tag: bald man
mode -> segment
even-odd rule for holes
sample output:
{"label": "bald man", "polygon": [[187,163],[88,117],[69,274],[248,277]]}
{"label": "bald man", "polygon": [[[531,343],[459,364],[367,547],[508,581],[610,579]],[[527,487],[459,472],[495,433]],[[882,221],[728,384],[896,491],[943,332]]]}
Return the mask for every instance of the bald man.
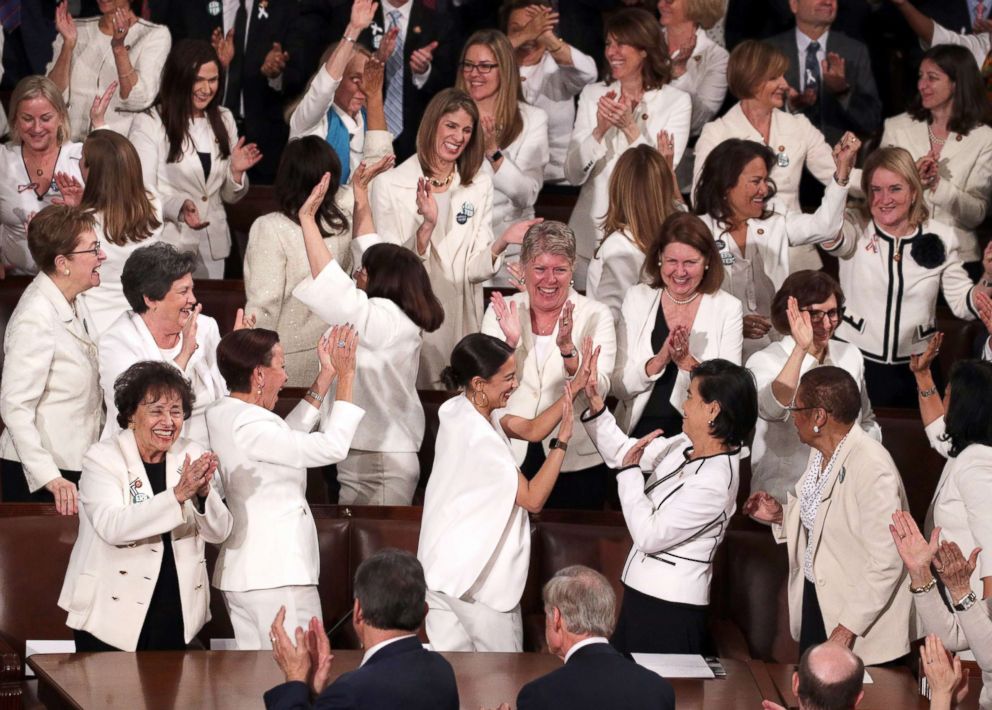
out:
{"label": "bald man", "polygon": [[[864,666],[860,658],[843,645],[835,642],[827,642],[808,649],[801,659],[798,669],[793,675],[792,689],[799,701],[799,710],[854,710],[863,698]],[[781,706],[766,699],[763,703],[763,710],[784,710]]]}

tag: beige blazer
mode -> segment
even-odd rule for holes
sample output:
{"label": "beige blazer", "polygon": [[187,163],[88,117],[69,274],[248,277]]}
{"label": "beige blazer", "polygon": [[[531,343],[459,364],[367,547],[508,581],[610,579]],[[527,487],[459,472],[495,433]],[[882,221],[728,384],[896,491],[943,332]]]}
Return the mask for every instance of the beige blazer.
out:
{"label": "beige blazer", "polygon": [[[888,451],[858,426],[854,426],[841,446],[829,478],[825,485],[812,535],[814,576],[818,601],[828,635],[839,624],[858,635],[852,650],[868,665],[885,663],[909,652],[911,598],[907,584],[907,574],[889,533],[888,526],[893,511],[908,509],[908,504],[900,475]],[[804,581],[803,564],[808,535],[801,522],[799,496],[808,471],[798,482],[786,505],[782,525],[772,526],[777,541],[787,543],[790,567],[788,588],[791,632],[794,639],[799,639]]]}
{"label": "beige blazer", "polygon": [[201,446],[180,438],[166,454],[166,489],[154,495],[131,430],[125,430],[113,437],[93,445],[85,456],[80,484],[79,532],[71,554],[58,605],[68,612],[67,627],[87,631],[106,643],[129,652],[135,649],[162,564],[163,550],[162,533],[171,532],[184,624],[184,637],[187,644],[210,618],[208,577],[205,556],[205,542],[217,544],[226,540],[234,522],[217,489],[207,495],[202,515],[190,500],[180,506],[172,490],[178,483],[184,457],[197,458],[203,453]]}

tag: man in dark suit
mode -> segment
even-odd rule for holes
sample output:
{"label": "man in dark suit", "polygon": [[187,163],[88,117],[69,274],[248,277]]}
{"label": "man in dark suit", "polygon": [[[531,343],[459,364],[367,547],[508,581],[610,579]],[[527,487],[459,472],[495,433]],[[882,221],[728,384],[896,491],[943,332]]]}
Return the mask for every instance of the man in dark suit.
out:
{"label": "man in dark suit", "polygon": [[273,180],[280,155],[288,137],[288,126],[281,113],[285,103],[300,93],[309,76],[304,64],[303,37],[298,26],[298,3],[269,0],[217,0],[213,2],[193,2],[189,0],[153,0],[151,7],[152,20],[169,26],[174,43],[186,38],[210,41],[218,52],[226,78],[224,89],[224,104],[234,114],[240,132],[248,143],[257,143],[264,157],[250,172],[251,179],[267,183]]}
{"label": "man in dark suit", "polygon": [[388,127],[394,138],[394,152],[398,164],[416,152],[416,134],[425,108],[435,93],[454,84],[455,66],[462,47],[457,46],[453,28],[448,17],[430,6],[426,0],[383,0],[378,8],[373,26],[362,34],[361,43],[377,49],[382,31],[387,31],[395,25],[399,30],[396,47],[392,56],[386,62],[384,101]]}
{"label": "man in dark suit", "polygon": [[802,111],[821,131],[832,146],[847,130],[862,135],[874,133],[881,125],[881,106],[866,45],[831,28],[837,13],[837,0],[789,0],[790,9],[795,16],[796,28],[771,37],[768,42],[783,51],[790,61],[785,80],[799,93],[792,101],[793,109]]}
{"label": "man in dark suit", "polygon": [[[808,649],[803,655],[792,679],[792,690],[799,702],[799,710],[849,710],[857,707],[863,698],[864,663],[853,652],[840,643],[827,642]],[[785,710],[780,706],[766,699],[763,705],[764,710]]]}
{"label": "man in dark suit", "polygon": [[459,702],[454,673],[449,663],[439,654],[424,650],[416,634],[427,612],[425,572],[418,560],[408,552],[387,548],[369,557],[359,565],[354,579],[355,599],[353,611],[353,624],[366,653],[358,669],[342,675],[328,686],[332,658],[328,639],[320,621],[314,616],[305,637],[301,628],[296,629],[297,646],[288,637],[283,626],[285,609],[281,609],[272,626],[273,655],[288,680],[265,693],[264,699],[267,710],[298,710],[311,707],[310,690],[317,696],[312,707],[322,710],[362,709],[367,710],[458,710]]}
{"label": "man in dark suit", "polygon": [[561,569],[545,586],[543,592],[548,649],[565,661],[563,667],[525,685],[517,696],[517,710],[669,710],[675,710],[675,697],[672,686],[657,674],[636,664],[611,647],[607,639],[613,631],[615,615],[615,594],[603,575],[587,567],[578,565]]}

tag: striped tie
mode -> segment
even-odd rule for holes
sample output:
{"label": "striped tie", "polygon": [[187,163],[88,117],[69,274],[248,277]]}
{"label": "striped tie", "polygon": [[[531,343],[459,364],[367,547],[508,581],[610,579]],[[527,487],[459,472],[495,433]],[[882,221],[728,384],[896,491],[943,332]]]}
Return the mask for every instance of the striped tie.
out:
{"label": "striped tie", "polygon": [[[385,71],[386,79],[388,83],[384,105],[388,129],[395,139],[403,132],[403,117],[404,47],[404,37],[402,30],[397,37],[395,49],[387,59]],[[388,13],[390,20],[389,30],[399,25],[401,14],[400,10],[393,10]]]}
{"label": "striped tie", "polygon": [[0,24],[5,32],[11,32],[18,28],[21,23],[21,8],[22,4],[21,0],[0,0]]}

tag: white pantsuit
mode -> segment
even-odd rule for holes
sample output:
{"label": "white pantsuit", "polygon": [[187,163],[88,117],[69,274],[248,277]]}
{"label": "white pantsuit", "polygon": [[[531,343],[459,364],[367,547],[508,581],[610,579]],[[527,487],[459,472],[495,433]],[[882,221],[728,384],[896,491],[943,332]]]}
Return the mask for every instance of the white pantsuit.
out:
{"label": "white pantsuit", "polygon": [[[128,136],[140,156],[145,186],[157,194],[161,201],[165,224],[161,238],[181,251],[195,253],[198,257],[194,278],[223,279],[224,260],[230,253],[231,240],[224,204],[237,202],[248,193],[248,176],[244,173],[241,184],[234,181],[230,167],[230,156],[222,158],[217,139],[205,117],[193,119],[178,162],[168,163],[169,143],[162,120],[155,108],[135,116]],[[209,222],[209,226],[198,230],[191,229],[180,218],[182,207],[187,199],[196,205],[201,221]],[[227,131],[229,147],[233,149],[239,139],[234,119],[229,110],[221,106],[219,110]],[[210,173],[206,176],[197,151],[208,152],[210,156]]]}
{"label": "white pantsuit", "polygon": [[[469,333],[478,332],[483,313],[482,283],[493,276],[502,265],[502,256],[494,258],[491,251],[493,241],[492,218],[493,190],[491,179],[483,173],[477,173],[470,185],[463,185],[457,171],[447,193],[450,207],[446,216],[439,214],[439,222],[426,252],[420,256],[428,273],[434,291],[446,311],[444,322],[438,330],[424,335],[417,386],[423,389],[440,389],[440,371],[449,364],[451,352],[459,340]],[[379,176],[373,181],[371,194],[373,215],[377,230],[384,240],[405,246],[417,253],[416,232],[424,219],[417,213],[416,192],[418,180],[424,176],[418,156],[414,155],[397,167]]]}
{"label": "white pantsuit", "polygon": [[610,310],[615,322],[619,323],[623,299],[630,288],[641,282],[645,256],[626,229],[610,234],[605,238],[590,263],[587,276],[586,295],[590,298],[606,305]]}
{"label": "white pantsuit", "polygon": [[[227,396],[207,409],[206,419],[213,449],[220,459],[219,478],[234,519],[232,533],[221,548],[214,571],[213,585],[222,591],[239,593],[299,586],[315,587],[319,577],[319,552],[316,529],[306,497],[307,468],[335,463],[345,456],[364,412],[350,402],[334,402],[330,415],[321,422],[320,431],[311,433],[320,418],[319,410],[302,400],[284,420],[268,409]],[[264,595],[256,601],[250,594],[226,598],[227,603],[247,631],[236,638],[239,650],[257,649],[258,640],[267,648],[268,628],[278,609],[280,596]],[[287,620],[288,627],[307,626],[312,611],[306,603],[307,593],[299,609],[308,616]],[[252,620],[257,624],[254,634],[249,632]]]}
{"label": "white pantsuit", "polygon": [[210,618],[208,578],[205,555],[205,543],[221,544],[231,531],[232,519],[219,491],[212,489],[205,499],[204,512],[200,513],[191,499],[179,505],[173,489],[178,483],[185,456],[195,461],[204,450],[192,441],[180,438],[166,454],[166,490],[150,496],[152,489],[132,431],[126,430],[109,439],[94,444],[85,455],[80,482],[79,531],[71,554],[58,605],[68,612],[67,627],[89,632],[105,643],[128,652],[135,650],[162,564],[162,535],[170,532],[180,594],[186,643],[192,640]]}

